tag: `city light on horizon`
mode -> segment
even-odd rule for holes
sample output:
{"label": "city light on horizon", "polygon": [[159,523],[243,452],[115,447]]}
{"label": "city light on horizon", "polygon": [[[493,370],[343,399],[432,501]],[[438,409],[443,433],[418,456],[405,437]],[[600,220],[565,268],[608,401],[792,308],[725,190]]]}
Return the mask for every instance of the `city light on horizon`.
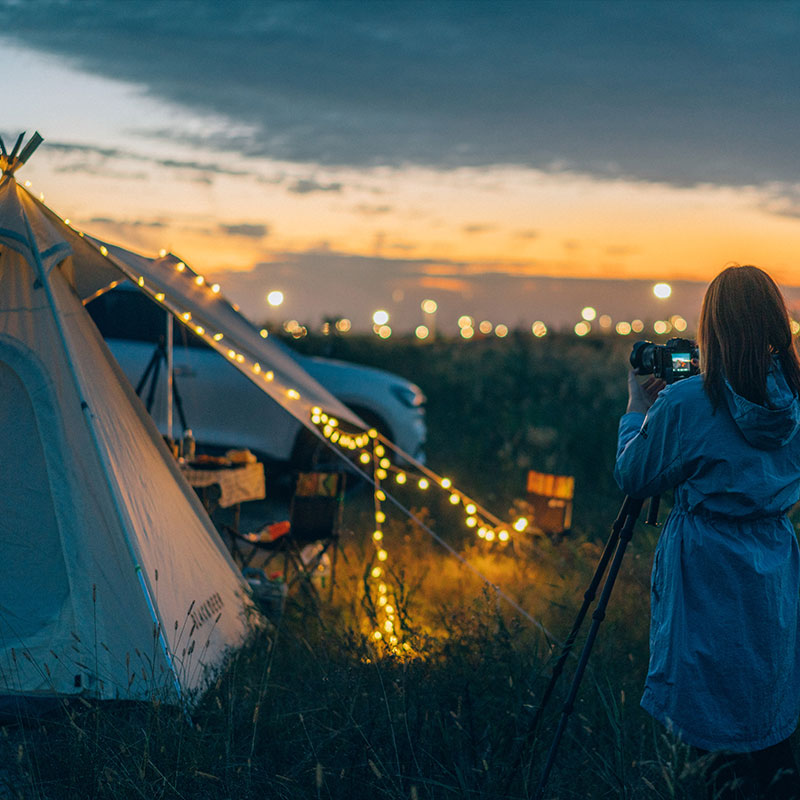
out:
{"label": "city light on horizon", "polygon": [[654,285],[653,290],[653,294],[657,297],[661,299],[665,299],[670,297],[672,293],[672,287],[667,283],[661,282]]}

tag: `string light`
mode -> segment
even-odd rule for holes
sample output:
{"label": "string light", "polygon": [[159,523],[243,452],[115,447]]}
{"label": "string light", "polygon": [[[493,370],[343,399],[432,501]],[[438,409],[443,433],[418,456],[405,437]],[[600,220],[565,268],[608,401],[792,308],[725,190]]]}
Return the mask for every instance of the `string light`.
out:
{"label": "string light", "polygon": [[370,596],[375,616],[373,620],[375,625],[370,638],[377,643],[383,641],[393,654],[398,655],[411,652],[411,647],[405,642],[400,646],[400,636],[401,632],[394,605],[390,602],[389,588],[384,578],[385,572],[382,566],[388,562],[389,554],[384,543],[384,533],[381,526],[387,517],[380,506],[387,496],[380,487],[380,474],[383,470],[378,467],[379,457],[376,453],[377,446],[374,439],[367,437],[366,444],[372,446],[372,455],[365,451],[373,462],[374,476],[374,513],[376,525],[371,537],[379,564],[371,569],[370,576],[372,580]]}
{"label": "string light", "polygon": [[433,480],[443,490],[447,491],[448,501],[454,508],[463,504],[465,526],[477,533],[478,537],[489,542],[497,541],[505,544],[511,540],[510,529],[522,534],[528,527],[528,520],[520,516],[513,524],[506,526],[498,519],[480,509],[476,503],[454,488],[450,478],[437,476],[421,465],[416,465],[426,474],[420,475],[410,475],[408,469],[394,465],[388,456],[383,443],[397,450],[395,445],[380,436],[374,428],[365,433],[346,433],[341,430],[337,419],[326,414],[317,406],[311,409],[311,420],[328,441],[350,451],[358,451],[357,458],[365,466],[372,463],[375,486],[375,519],[377,536],[373,535],[373,541],[380,541],[382,535],[380,527],[387,519],[379,504],[387,498],[379,484],[393,474],[394,483],[398,486],[408,486],[412,477],[415,487],[421,491],[429,489]]}

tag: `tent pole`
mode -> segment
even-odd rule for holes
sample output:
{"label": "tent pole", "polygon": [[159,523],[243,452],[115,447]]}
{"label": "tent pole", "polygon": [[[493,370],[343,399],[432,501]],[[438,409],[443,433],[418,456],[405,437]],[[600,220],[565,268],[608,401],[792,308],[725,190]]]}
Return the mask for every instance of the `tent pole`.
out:
{"label": "tent pole", "polygon": [[166,368],[166,430],[167,436],[171,443],[173,439],[173,351],[174,347],[173,334],[173,316],[168,310],[165,312],[166,324],[166,357],[167,361]]}

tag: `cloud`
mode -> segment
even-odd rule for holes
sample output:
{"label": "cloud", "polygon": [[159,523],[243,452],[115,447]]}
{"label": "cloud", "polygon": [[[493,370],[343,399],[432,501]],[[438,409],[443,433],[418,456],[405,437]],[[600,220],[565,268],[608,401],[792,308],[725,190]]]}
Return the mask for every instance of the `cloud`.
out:
{"label": "cloud", "polygon": [[[107,165],[116,162],[132,162],[152,165],[160,168],[195,173],[194,179],[206,180],[215,175],[234,176],[238,177],[252,175],[248,171],[229,168],[215,162],[203,162],[195,160],[184,160],[160,158],[155,155],[93,145],[65,142],[47,141],[47,150],[73,160],[64,163],[56,169],[60,172],[76,172],[83,171],[109,175]],[[124,173],[128,177],[144,177],[144,173]]]}
{"label": "cloud", "polygon": [[604,254],[611,256],[622,257],[634,255],[640,252],[639,248],[626,245],[609,245],[604,250]]}
{"label": "cloud", "polygon": [[333,182],[325,184],[319,182],[313,179],[298,179],[288,187],[288,191],[298,194],[306,194],[318,192],[342,192],[342,184],[339,182]]}
{"label": "cloud", "polygon": [[462,227],[463,233],[470,235],[487,233],[496,230],[496,226],[488,224],[481,224],[478,223],[474,224],[469,224]]}
{"label": "cloud", "polygon": [[737,185],[800,180],[795,133],[800,123],[800,18],[793,3],[731,1],[723,3],[662,0],[538,3],[492,2],[380,3],[311,1],[261,4],[244,1],[190,0],[133,4],[92,1],[31,0],[0,3],[0,27],[16,42],[65,57],[87,70],[131,83],[170,103],[230,121],[229,129],[197,132],[182,128],[178,113],[175,130],[154,133],[253,156],[333,166],[420,165],[441,168],[511,164],[687,185],[702,182]]}
{"label": "cloud", "polygon": [[219,228],[222,232],[228,235],[257,239],[265,238],[269,232],[268,226],[264,224],[241,223],[233,224],[224,224],[220,223]]}
{"label": "cloud", "polygon": [[800,217],[800,184],[789,184],[775,183],[767,187],[767,193],[758,205],[762,210],[769,214],[796,219]]}
{"label": "cloud", "polygon": [[359,204],[352,209],[358,214],[366,216],[377,216],[392,213],[393,207],[387,204],[376,205],[368,204]]}
{"label": "cloud", "polygon": [[89,220],[89,224],[99,224],[120,227],[143,228],[160,229],[168,226],[163,220],[131,220],[115,219],[107,217],[93,217]]}

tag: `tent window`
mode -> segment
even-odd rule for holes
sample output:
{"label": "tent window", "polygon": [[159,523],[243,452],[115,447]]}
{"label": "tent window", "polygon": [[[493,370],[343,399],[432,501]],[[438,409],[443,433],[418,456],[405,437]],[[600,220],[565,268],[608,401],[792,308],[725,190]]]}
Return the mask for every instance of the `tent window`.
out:
{"label": "tent window", "polygon": [[140,291],[112,290],[94,300],[85,307],[104,338],[122,339],[157,343],[164,334],[165,324],[165,311]]}
{"label": "tent window", "polygon": [[0,493],[0,551],[4,554],[0,564],[0,638],[8,642],[29,637],[52,624],[61,611],[69,590],[58,523],[45,462],[44,448],[31,399],[18,374],[6,362],[0,361],[0,442],[0,473],[3,477],[3,487]]}
{"label": "tent window", "polygon": [[[104,338],[138,341],[155,344],[163,338],[165,333],[165,310],[141,291],[123,287],[109,291],[91,301],[86,308]],[[206,343],[183,325],[175,325],[175,343],[191,347],[209,347]]]}

